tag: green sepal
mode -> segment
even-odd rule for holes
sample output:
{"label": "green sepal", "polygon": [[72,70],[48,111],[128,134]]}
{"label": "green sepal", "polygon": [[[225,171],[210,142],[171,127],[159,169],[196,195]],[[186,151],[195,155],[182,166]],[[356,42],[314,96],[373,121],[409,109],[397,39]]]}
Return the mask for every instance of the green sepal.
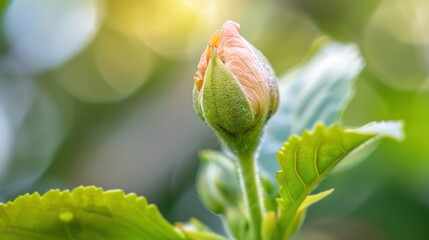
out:
{"label": "green sepal", "polygon": [[192,96],[192,97],[194,109],[198,116],[204,121],[205,121],[203,113],[201,109],[201,107],[199,103],[199,93],[197,88],[195,84],[193,89]]}
{"label": "green sepal", "polygon": [[200,91],[201,95],[199,101],[200,107],[202,111],[204,120],[216,133],[231,152],[238,156],[253,154],[257,147],[262,130],[266,120],[266,113],[255,113],[243,91],[236,79],[226,70],[224,64],[217,57],[217,53],[214,52],[209,62],[205,75],[202,88]]}
{"label": "green sepal", "polygon": [[201,91],[202,97],[201,101],[205,119],[210,125],[218,131],[227,133],[233,135],[248,131],[250,129],[255,125],[255,115],[242,89],[236,79],[225,68],[224,64],[220,61],[215,51],[212,57],[207,68],[203,84]]}

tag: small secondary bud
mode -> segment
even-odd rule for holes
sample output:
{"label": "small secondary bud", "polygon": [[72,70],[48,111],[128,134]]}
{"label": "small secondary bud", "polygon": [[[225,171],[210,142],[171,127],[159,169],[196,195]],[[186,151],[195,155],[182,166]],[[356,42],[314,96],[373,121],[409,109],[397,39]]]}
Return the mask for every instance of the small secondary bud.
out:
{"label": "small secondary bud", "polygon": [[205,151],[200,154],[201,164],[197,179],[197,191],[201,199],[207,207],[216,214],[224,214],[228,206],[232,206],[240,203],[241,199],[238,174],[236,166],[230,159],[226,158],[223,154],[211,151]]}

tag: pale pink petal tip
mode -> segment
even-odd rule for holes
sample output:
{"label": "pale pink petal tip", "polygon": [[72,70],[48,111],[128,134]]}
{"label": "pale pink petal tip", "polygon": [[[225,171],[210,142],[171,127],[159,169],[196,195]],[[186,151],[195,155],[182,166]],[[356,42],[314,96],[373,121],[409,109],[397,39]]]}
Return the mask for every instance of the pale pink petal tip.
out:
{"label": "pale pink petal tip", "polygon": [[222,27],[222,31],[227,30],[225,29],[231,30],[235,30],[239,31],[240,29],[240,24],[237,23],[231,20],[227,20],[223,25]]}

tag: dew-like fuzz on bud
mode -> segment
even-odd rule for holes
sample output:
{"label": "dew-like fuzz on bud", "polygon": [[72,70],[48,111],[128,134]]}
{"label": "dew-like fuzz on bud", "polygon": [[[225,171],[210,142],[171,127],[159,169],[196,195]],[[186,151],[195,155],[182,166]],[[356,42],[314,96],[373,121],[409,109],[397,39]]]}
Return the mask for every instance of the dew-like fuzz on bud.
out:
{"label": "dew-like fuzz on bud", "polygon": [[[275,74],[265,57],[253,46],[240,35],[240,25],[232,21],[226,21],[220,30],[215,31],[210,38],[197,66],[197,71],[194,77],[195,86],[194,95],[194,105],[199,116],[217,132],[238,136],[251,133],[259,139],[263,127],[266,122],[277,109],[278,101],[278,92]],[[253,128],[258,128],[259,134],[253,134]]]}

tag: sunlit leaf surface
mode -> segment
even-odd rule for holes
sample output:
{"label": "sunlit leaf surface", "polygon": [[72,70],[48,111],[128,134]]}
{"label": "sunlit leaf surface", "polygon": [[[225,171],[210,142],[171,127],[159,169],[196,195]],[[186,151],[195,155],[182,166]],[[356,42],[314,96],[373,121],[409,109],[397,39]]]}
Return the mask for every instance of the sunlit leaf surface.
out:
{"label": "sunlit leaf surface", "polygon": [[353,130],[346,130],[336,126],[328,128],[320,124],[316,126],[314,132],[304,131],[300,137],[294,135],[286,142],[277,155],[281,170],[277,174],[277,180],[280,186],[279,192],[280,196],[278,203],[281,210],[281,216],[280,223],[283,229],[289,226],[298,210],[306,198],[333,167],[342,161],[346,161],[349,159],[355,159],[360,156],[364,156],[363,152],[373,148],[370,146],[375,143],[382,137],[389,137],[398,140],[402,140],[402,124],[399,122],[383,122],[379,123],[372,123],[364,127]]}
{"label": "sunlit leaf surface", "polygon": [[[299,134],[305,129],[312,129],[317,122],[322,122],[328,126],[337,122],[340,115],[353,94],[352,85],[355,79],[360,72],[363,66],[363,62],[355,45],[344,45],[336,43],[322,43],[320,51],[307,62],[286,75],[280,82],[279,88],[280,94],[280,104],[277,112],[268,123],[266,134],[260,153],[259,162],[263,170],[269,173],[273,173],[279,169],[275,159],[275,154],[291,134]],[[273,174],[270,178],[274,178]]]}
{"label": "sunlit leaf surface", "polygon": [[162,217],[155,205],[148,204],[146,199],[133,194],[126,195],[121,190],[104,191],[100,188],[90,187],[79,187],[71,191],[52,190],[42,196],[37,193],[24,195],[9,203],[0,205],[0,239],[17,240],[26,240],[30,239],[39,240],[71,239],[78,240],[114,239],[121,240],[125,239],[129,240],[178,239],[186,239],[179,232]]}

